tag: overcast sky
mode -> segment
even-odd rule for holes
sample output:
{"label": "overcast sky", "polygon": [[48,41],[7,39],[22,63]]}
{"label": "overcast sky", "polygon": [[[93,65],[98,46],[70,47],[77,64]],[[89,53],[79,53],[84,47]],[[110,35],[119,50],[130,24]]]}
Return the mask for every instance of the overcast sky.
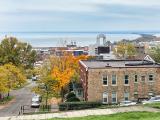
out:
{"label": "overcast sky", "polygon": [[121,31],[128,30],[130,31],[141,30],[145,31],[160,30],[160,0],[0,0],[0,32],[17,31],[31,31],[29,32],[36,31]]}

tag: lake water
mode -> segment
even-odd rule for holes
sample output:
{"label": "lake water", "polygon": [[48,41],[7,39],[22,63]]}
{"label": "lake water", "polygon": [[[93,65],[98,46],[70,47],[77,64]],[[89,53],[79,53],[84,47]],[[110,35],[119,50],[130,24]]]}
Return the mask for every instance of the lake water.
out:
{"label": "lake water", "polygon": [[[19,40],[30,43],[32,46],[37,47],[52,47],[63,46],[65,42],[70,43],[72,42],[70,41],[77,42],[75,43],[79,46],[86,46],[91,44],[95,44],[97,37],[98,34],[101,34],[97,32],[62,32],[25,32],[13,32],[11,33],[0,33],[0,40],[2,40],[3,39],[5,35],[17,37]],[[105,33],[106,36],[108,41],[115,42],[113,41],[118,41],[123,39],[127,39],[132,40],[137,38],[141,36],[137,33],[138,34],[124,33]],[[158,32],[157,35],[158,36],[159,36]],[[155,32],[154,34],[156,34]]]}

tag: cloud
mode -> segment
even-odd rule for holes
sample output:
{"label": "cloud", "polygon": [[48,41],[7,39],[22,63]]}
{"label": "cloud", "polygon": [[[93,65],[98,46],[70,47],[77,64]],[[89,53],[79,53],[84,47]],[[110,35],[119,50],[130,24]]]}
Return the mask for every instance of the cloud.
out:
{"label": "cloud", "polygon": [[160,0],[0,0],[0,31],[5,30],[3,29],[10,30],[26,30],[24,29],[31,30],[45,30],[43,29],[50,30],[80,30],[84,29],[84,30],[119,29],[135,29],[136,24],[142,28],[147,29],[151,28],[156,29],[160,28],[158,21],[160,21],[160,16],[159,14],[160,10],[159,5],[160,7]]}
{"label": "cloud", "polygon": [[99,5],[121,5],[134,6],[151,7],[159,7],[160,3],[160,1],[158,0],[1,0],[0,3],[0,11],[3,12],[8,12],[12,10],[12,12],[15,11],[28,11],[26,10],[35,11],[54,11],[75,12],[89,12],[98,11],[99,9]]}
{"label": "cloud", "polygon": [[11,8],[12,10],[12,12],[27,11],[58,11],[63,12],[61,11],[68,12],[88,12],[95,11],[96,9],[95,7],[91,5],[85,4],[87,2],[83,1],[67,0],[57,0],[59,1],[51,0],[13,0],[15,1],[11,0],[3,0],[3,2],[0,1],[0,7],[1,7],[0,11],[3,12],[10,12]]}
{"label": "cloud", "polygon": [[89,0],[89,1],[94,3],[95,4],[116,4],[123,5],[138,6],[151,6],[151,7],[155,6],[159,6],[160,5],[160,1],[158,0]]}

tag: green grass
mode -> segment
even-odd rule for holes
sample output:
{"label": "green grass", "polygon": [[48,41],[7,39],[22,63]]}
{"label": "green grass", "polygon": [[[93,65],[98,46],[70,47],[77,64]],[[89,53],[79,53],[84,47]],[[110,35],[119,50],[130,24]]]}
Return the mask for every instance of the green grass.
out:
{"label": "green grass", "polygon": [[152,108],[156,108],[160,109],[160,103],[152,103],[148,104],[145,104],[145,106],[152,107]]}
{"label": "green grass", "polygon": [[14,97],[12,96],[8,96],[10,97],[6,97],[1,100],[0,101],[0,105],[6,104],[11,101]]}
{"label": "green grass", "polygon": [[58,118],[48,119],[51,120],[160,120],[160,113],[146,112],[130,112],[126,113],[121,113],[110,115],[94,116],[83,117],[77,118],[63,118],[65,119]]}

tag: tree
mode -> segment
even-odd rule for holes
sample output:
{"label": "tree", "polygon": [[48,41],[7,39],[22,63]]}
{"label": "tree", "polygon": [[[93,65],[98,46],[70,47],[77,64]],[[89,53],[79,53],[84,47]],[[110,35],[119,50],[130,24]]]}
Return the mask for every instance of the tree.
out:
{"label": "tree", "polygon": [[119,42],[117,45],[117,47],[114,51],[115,54],[119,57],[126,58],[127,57],[131,57],[135,56],[136,52],[136,50],[133,44],[129,43]]}
{"label": "tree", "polygon": [[6,64],[2,67],[6,70],[5,71],[6,76],[3,76],[6,78],[2,78],[7,80],[8,97],[9,95],[9,93],[11,89],[15,88],[20,86],[26,82],[26,79],[24,75],[20,70],[18,70],[20,69],[15,66],[11,64]]}
{"label": "tree", "polygon": [[11,37],[5,37],[7,38],[3,39],[0,45],[0,64],[4,65],[5,64],[11,63],[16,66],[26,68],[24,69],[32,68],[34,63],[36,59],[36,53],[33,49],[32,51],[32,46],[26,43],[21,42],[16,39],[17,38]]}
{"label": "tree", "polygon": [[158,47],[150,49],[149,52],[150,55],[156,62],[160,63],[160,46],[158,46]]}
{"label": "tree", "polygon": [[63,100],[67,85],[74,79],[76,79],[77,81],[79,74],[79,67],[78,69],[79,64],[80,63],[78,63],[80,59],[85,59],[89,58],[87,56],[83,56],[75,57],[71,55],[67,55],[59,57],[57,56],[53,56],[49,59],[45,61],[40,71],[40,79],[41,80],[37,81],[37,85],[38,86],[34,87],[33,91],[46,97],[46,102],[48,98],[48,96],[52,96],[57,97],[61,96],[62,100],[63,102]]}
{"label": "tree", "polygon": [[127,49],[127,53],[128,57],[131,57],[135,55],[136,54],[136,50],[134,45],[130,43],[126,45]]}
{"label": "tree", "polygon": [[83,60],[88,59],[88,56],[84,56],[84,55],[76,57],[72,55],[63,55],[65,56],[57,57],[58,56],[51,57],[51,64],[52,68],[51,75],[53,78],[59,81],[58,83],[59,83],[58,87],[61,94],[62,100],[63,101],[65,90],[64,88],[74,79],[79,79],[79,60]]}
{"label": "tree", "polygon": [[7,73],[6,75],[7,71],[3,66],[0,66],[0,97],[2,93],[4,93],[8,92],[9,88],[8,90],[8,85],[7,82],[8,84],[6,77],[7,79]]}
{"label": "tree", "polygon": [[118,42],[116,53],[118,56],[122,56],[124,59],[126,52],[127,49],[125,44],[121,42],[119,44]]}
{"label": "tree", "polygon": [[[56,97],[58,96],[57,92],[58,94],[58,82],[57,80],[52,78],[51,75],[51,70],[50,66],[51,67],[49,63],[49,61],[48,61],[44,63],[41,69],[40,67],[38,70],[39,75],[40,73],[40,80],[37,81],[37,86],[34,87],[33,90],[35,93],[42,95],[45,99],[46,103],[46,107],[48,104],[48,99],[51,97]],[[34,71],[37,73],[37,70]]]}

